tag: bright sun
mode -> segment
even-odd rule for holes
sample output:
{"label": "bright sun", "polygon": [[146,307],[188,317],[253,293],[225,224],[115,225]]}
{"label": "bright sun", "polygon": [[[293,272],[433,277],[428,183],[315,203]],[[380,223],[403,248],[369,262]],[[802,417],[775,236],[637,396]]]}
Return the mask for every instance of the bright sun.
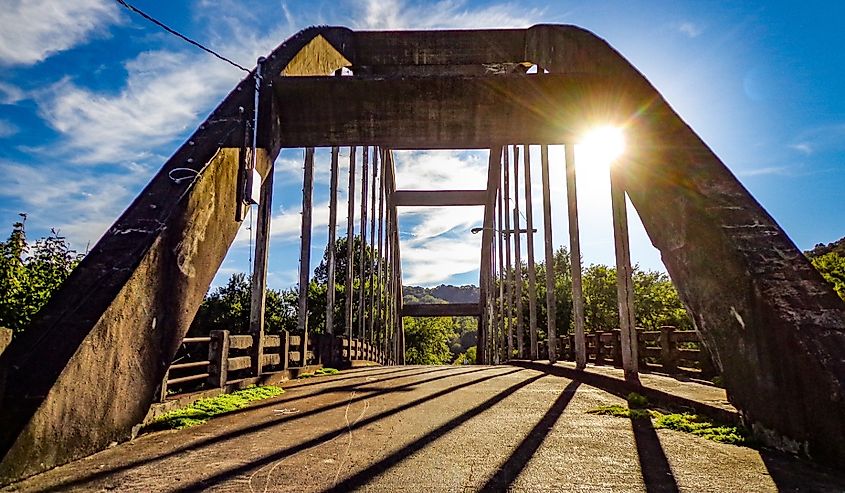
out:
{"label": "bright sun", "polygon": [[580,143],[576,145],[576,164],[579,174],[589,175],[606,179],[609,168],[624,153],[626,144],[624,133],[621,128],[610,126],[600,126],[592,129],[583,136]]}

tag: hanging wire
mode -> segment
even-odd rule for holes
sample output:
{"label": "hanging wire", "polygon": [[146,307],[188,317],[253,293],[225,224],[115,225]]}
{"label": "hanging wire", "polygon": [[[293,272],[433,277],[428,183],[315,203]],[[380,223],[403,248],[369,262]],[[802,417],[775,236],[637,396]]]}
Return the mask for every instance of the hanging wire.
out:
{"label": "hanging wire", "polygon": [[249,204],[249,254],[248,258],[249,264],[249,269],[250,275],[252,275],[253,269],[252,265],[253,261],[253,206]]}
{"label": "hanging wire", "polygon": [[185,36],[152,17],[124,0],[114,0],[119,4],[131,11],[134,12],[163,29],[169,33],[176,36],[193,45],[243,71],[249,73],[250,70],[222,55]]}

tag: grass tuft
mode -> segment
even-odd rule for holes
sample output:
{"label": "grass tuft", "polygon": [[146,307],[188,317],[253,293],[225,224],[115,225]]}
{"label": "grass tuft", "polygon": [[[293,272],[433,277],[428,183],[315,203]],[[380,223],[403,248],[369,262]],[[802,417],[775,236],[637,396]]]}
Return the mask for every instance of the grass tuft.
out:
{"label": "grass tuft", "polygon": [[[756,443],[745,428],[715,423],[703,416],[687,413],[665,413],[652,409],[626,407],[617,404],[600,406],[586,412],[591,414],[604,415],[632,419],[654,419],[654,429],[669,429],[687,433],[720,443],[742,446],[755,447]],[[632,394],[628,396],[629,402],[633,401],[641,403],[637,398],[631,399]]]}
{"label": "grass tuft", "polygon": [[631,408],[645,408],[649,406],[649,402],[647,398],[641,394],[634,392],[630,392],[627,397],[628,406]]}
{"label": "grass tuft", "polygon": [[301,379],[311,378],[316,376],[333,375],[339,373],[338,369],[327,367],[323,367],[312,373],[305,373],[301,374],[296,378]]}
{"label": "grass tuft", "polygon": [[282,388],[274,386],[252,386],[227,394],[222,394],[211,398],[201,399],[186,407],[168,412],[159,417],[152,423],[146,427],[147,431],[169,429],[182,429],[204,423],[214,416],[244,408],[252,402],[277,396],[285,392]]}

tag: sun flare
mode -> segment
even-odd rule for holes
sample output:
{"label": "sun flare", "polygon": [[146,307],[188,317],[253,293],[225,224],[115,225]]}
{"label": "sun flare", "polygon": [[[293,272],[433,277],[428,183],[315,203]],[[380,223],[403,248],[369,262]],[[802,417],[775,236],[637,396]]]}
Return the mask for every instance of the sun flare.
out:
{"label": "sun flare", "polygon": [[608,169],[624,153],[626,145],[624,133],[621,128],[612,126],[603,126],[594,128],[586,133],[576,147],[576,161],[580,169],[588,170],[592,172],[601,172]]}

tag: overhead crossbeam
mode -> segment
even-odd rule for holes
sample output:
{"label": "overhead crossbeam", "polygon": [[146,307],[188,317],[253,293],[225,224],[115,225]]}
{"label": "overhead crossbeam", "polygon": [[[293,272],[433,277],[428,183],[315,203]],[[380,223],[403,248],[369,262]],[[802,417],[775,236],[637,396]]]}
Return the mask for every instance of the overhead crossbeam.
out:
{"label": "overhead crossbeam", "polygon": [[481,315],[481,306],[477,303],[441,303],[439,304],[434,303],[430,304],[409,304],[402,306],[402,317],[431,317],[454,316],[468,316],[477,317]]}
{"label": "overhead crossbeam", "polygon": [[486,204],[487,190],[397,190],[393,195],[393,199],[391,206],[395,207],[400,206],[481,206]]}
{"label": "overhead crossbeam", "polygon": [[588,115],[595,114],[594,101],[612,96],[616,86],[611,78],[585,74],[563,75],[535,75],[451,76],[428,78],[291,77],[279,80],[273,85],[280,109],[278,116],[279,134],[283,147],[329,146],[353,143],[360,145],[382,145],[397,149],[467,149],[490,148],[505,141],[533,144],[561,144],[574,141],[588,123]]}

